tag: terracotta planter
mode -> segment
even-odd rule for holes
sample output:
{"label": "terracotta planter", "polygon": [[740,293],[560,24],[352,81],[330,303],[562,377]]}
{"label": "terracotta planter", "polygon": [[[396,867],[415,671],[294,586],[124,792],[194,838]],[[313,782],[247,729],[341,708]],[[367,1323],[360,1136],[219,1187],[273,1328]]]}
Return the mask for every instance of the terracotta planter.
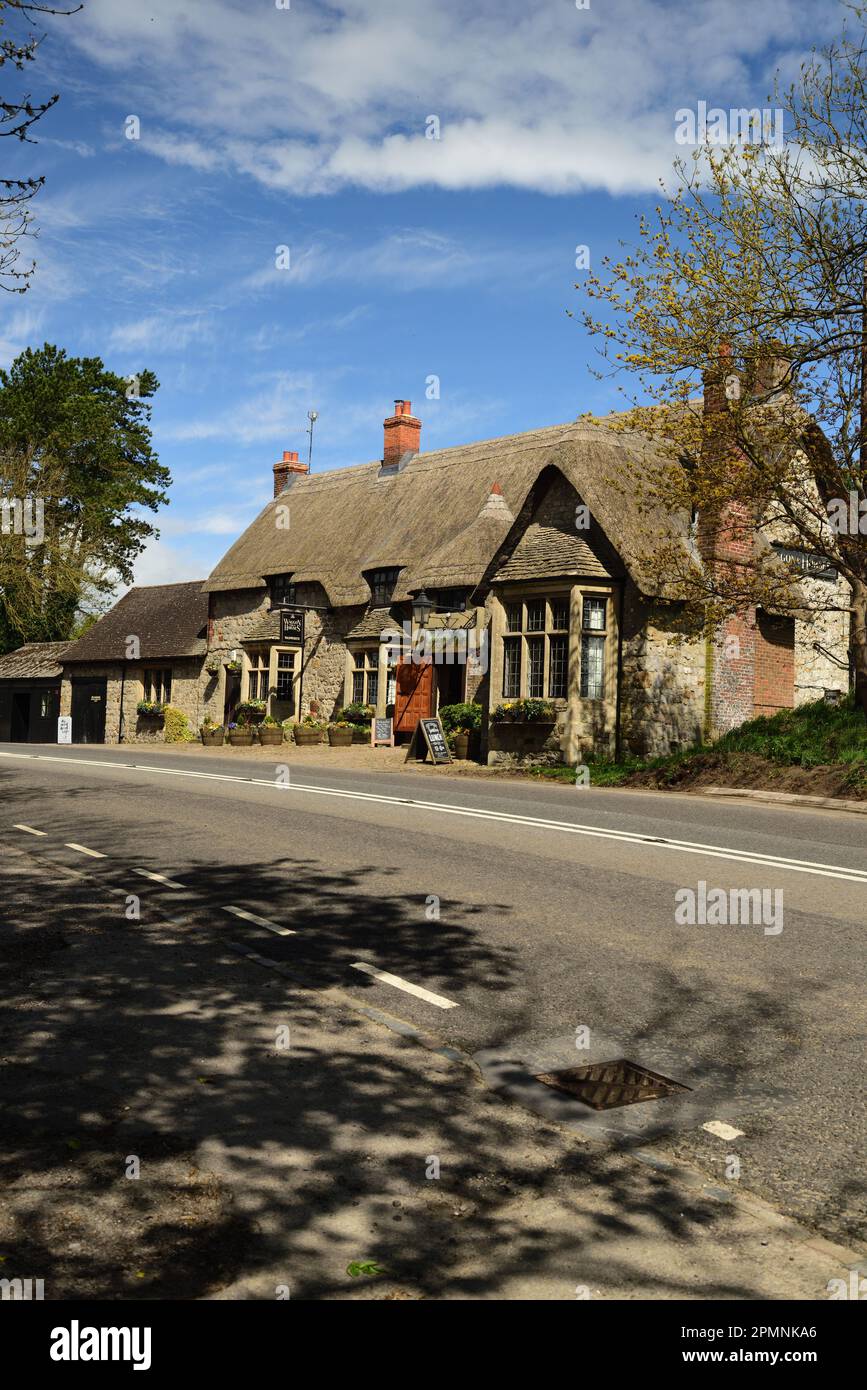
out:
{"label": "terracotta planter", "polygon": [[309,746],[318,745],[322,740],[322,730],[303,726],[295,726],[293,730],[293,735],[295,743],[299,746]]}
{"label": "terracotta planter", "polygon": [[282,744],[283,740],[283,731],[282,727],[267,726],[259,725],[258,732],[260,745],[269,746]]}
{"label": "terracotta planter", "polygon": [[224,729],[221,727],[213,730],[201,730],[201,739],[204,746],[222,746],[224,742]]}
{"label": "terracotta planter", "polygon": [[348,728],[329,728],[328,733],[328,740],[330,745],[334,747],[344,747],[351,746],[353,739],[353,730]]}
{"label": "terracotta planter", "polygon": [[233,746],[244,746],[248,747],[252,745],[254,737],[254,731],[250,728],[244,729],[228,730],[229,743]]}

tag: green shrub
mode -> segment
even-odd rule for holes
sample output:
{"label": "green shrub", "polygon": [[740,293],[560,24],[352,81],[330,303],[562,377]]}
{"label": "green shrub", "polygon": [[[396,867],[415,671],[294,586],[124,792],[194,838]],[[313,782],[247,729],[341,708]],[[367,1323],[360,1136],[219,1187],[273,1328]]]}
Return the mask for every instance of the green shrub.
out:
{"label": "green shrub", "polygon": [[163,709],[164,721],[164,741],[168,743],[194,741],[195,735],[191,729],[186,715],[180,710],[170,705],[166,705]]}
{"label": "green shrub", "polygon": [[373,706],[355,702],[347,705],[337,714],[337,718],[353,724],[366,724],[374,715],[375,711]]}
{"label": "green shrub", "polygon": [[470,732],[481,728],[482,710],[482,705],[474,702],[462,702],[441,707],[438,713],[444,732],[448,734],[463,731]]}

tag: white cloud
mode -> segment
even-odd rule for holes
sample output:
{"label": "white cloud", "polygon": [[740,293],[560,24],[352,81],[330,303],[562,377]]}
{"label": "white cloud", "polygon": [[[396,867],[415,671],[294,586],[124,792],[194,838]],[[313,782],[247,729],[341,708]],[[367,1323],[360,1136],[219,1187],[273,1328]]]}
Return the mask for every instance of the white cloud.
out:
{"label": "white cloud", "polygon": [[35,346],[41,336],[41,328],[44,315],[40,312],[24,309],[12,314],[6,323],[4,335],[0,339],[0,368],[7,368],[16,357],[29,346]]}
{"label": "white cloud", "polygon": [[[305,428],[307,411],[312,399],[313,382],[309,374],[277,373],[247,399],[202,417],[174,425],[161,426],[160,435],[162,439],[182,441],[216,439],[246,444],[300,435]],[[290,441],[283,447],[291,447]]]}
{"label": "white cloud", "polygon": [[[614,193],[653,189],[672,161],[674,110],[702,99],[722,106],[763,104],[775,66],[790,70],[807,44],[835,23],[835,6],[805,12],[797,0],[767,0],[744,11],[743,0],[720,0],[701,8],[689,0],[610,0],[580,11],[566,0],[535,7],[519,0],[390,0],[343,0],[340,6],[243,5],[234,0],[150,0],[147,7],[92,0],[69,33],[116,81],[117,100],[142,118],[141,152],[202,172],[242,172],[273,190],[310,196],[352,186],[389,191],[431,185],[448,189],[484,188],[504,184],[556,194],[602,187]],[[429,115],[441,121],[441,140],[424,138]]]}
{"label": "white cloud", "polygon": [[120,350],[183,351],[193,342],[212,338],[214,331],[211,323],[196,310],[186,311],[168,311],[147,315],[141,318],[112,328],[109,340],[111,348]]}
{"label": "white cloud", "polygon": [[[157,538],[149,543],[134,564],[134,584],[151,585],[190,581],[205,577],[211,566],[202,562],[190,549],[174,547]],[[116,597],[122,597],[128,586],[121,586]]]}

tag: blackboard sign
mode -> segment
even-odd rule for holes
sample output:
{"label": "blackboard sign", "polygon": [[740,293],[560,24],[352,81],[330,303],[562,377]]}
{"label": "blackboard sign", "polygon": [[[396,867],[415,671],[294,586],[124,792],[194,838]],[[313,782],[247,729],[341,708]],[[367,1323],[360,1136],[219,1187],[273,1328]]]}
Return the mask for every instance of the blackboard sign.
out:
{"label": "blackboard sign", "polygon": [[419,725],[428,748],[435,764],[452,762],[451,756],[439,718],[421,718]]}
{"label": "blackboard sign", "polygon": [[374,718],[371,723],[371,746],[375,747],[381,744],[394,745],[393,722],[391,718]]}
{"label": "blackboard sign", "polygon": [[304,611],[300,609],[280,609],[280,642],[304,647]]}

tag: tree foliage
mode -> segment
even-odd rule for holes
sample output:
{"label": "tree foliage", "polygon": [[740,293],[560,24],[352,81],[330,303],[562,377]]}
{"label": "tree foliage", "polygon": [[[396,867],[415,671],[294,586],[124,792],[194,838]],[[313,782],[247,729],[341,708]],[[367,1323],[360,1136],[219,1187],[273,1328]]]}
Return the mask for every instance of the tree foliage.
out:
{"label": "tree foliage", "polygon": [[[756,603],[775,611],[814,614],[843,605],[850,610],[859,700],[867,708],[867,183],[867,58],[864,5],[850,5],[839,42],[803,63],[798,81],[776,97],[785,112],[785,139],[779,146],[757,143],[707,144],[676,164],[676,182],[650,216],[640,218],[638,240],[583,284],[590,301],[582,316],[611,372],[629,374],[628,408],[613,427],[647,431],[666,449],[668,465],[650,479],[623,479],[652,508],[699,519],[699,526],[741,528],[752,539],[749,564],[706,565],[683,544],[646,536],[647,561],[681,596],[703,601],[715,617]],[[849,587],[795,583],[769,544],[775,540],[797,546],[833,564]]]}
{"label": "tree foliage", "polygon": [[[119,582],[131,583],[133,560],[157,532],[146,514],[166,503],[170,476],[151,446],[149,399],[159,386],[153,373],[145,370],[131,381],[108,371],[99,358],[71,358],[61,349],[47,344],[38,350],[25,350],[0,377],[0,505],[5,501],[0,549],[0,651],[27,641],[61,640],[72,636],[81,610],[101,601]],[[16,526],[14,498],[23,524]]]}

